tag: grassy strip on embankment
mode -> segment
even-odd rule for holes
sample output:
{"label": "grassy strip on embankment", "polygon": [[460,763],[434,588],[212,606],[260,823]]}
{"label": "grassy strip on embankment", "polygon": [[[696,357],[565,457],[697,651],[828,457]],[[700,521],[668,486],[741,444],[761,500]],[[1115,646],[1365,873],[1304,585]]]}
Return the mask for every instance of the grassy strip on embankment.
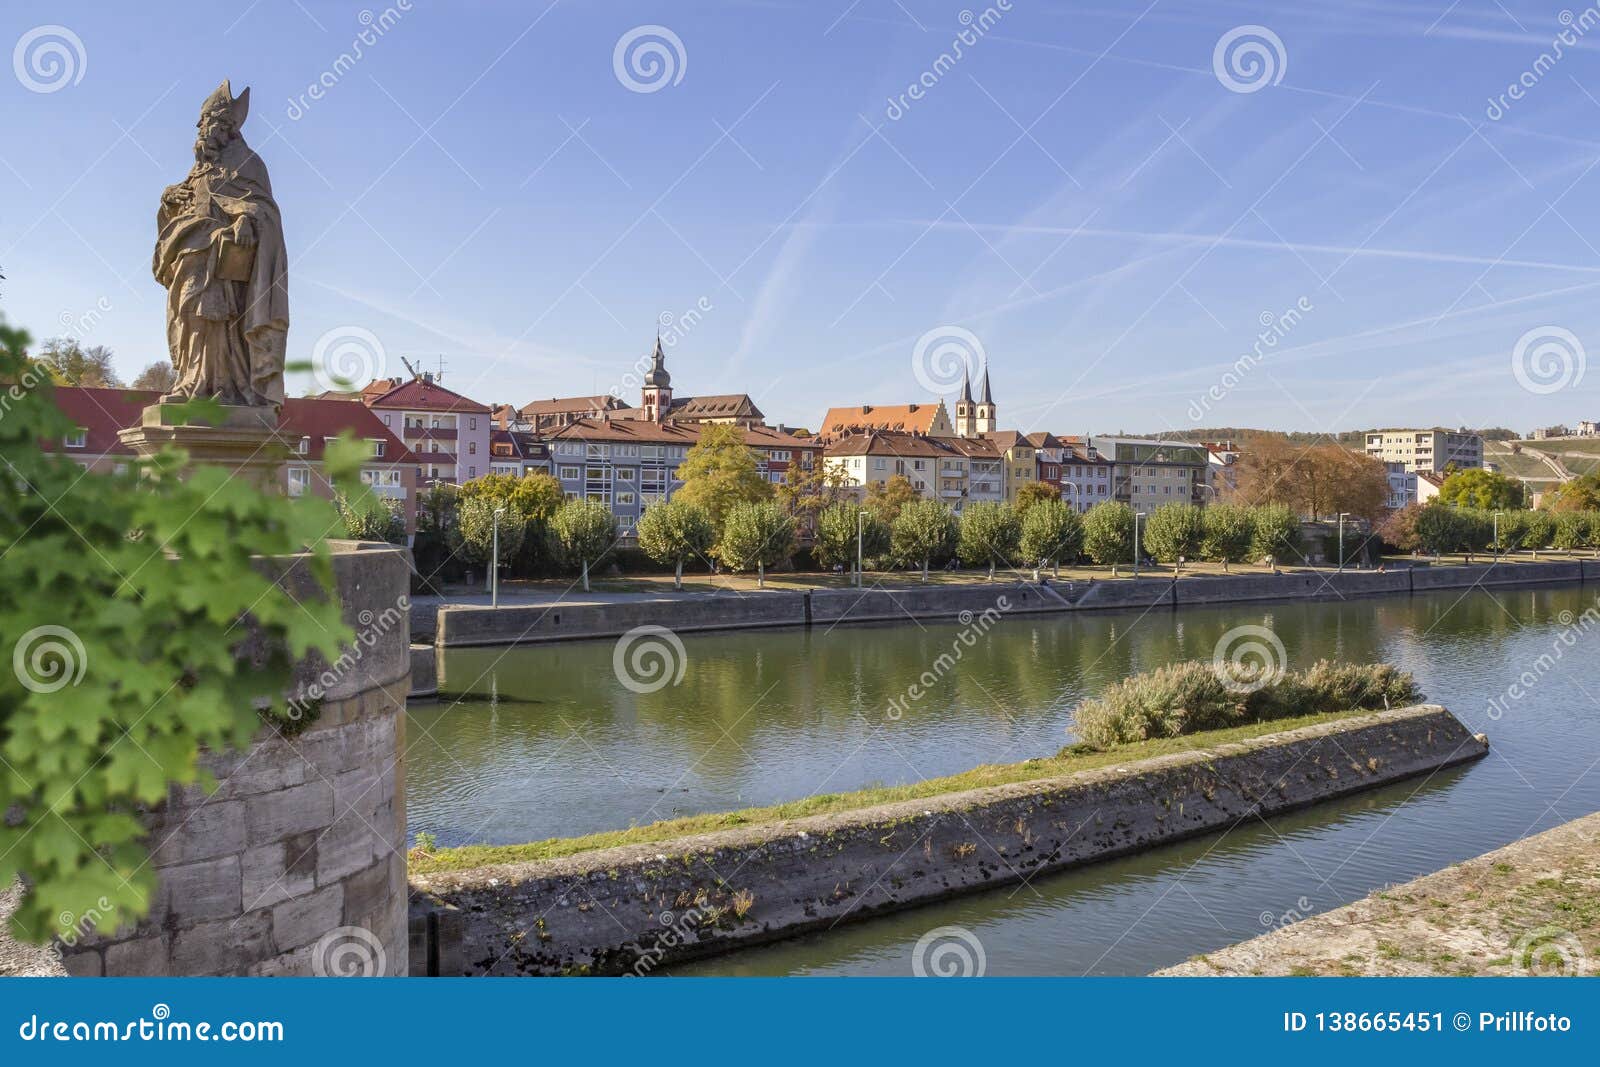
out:
{"label": "grassy strip on embankment", "polygon": [[1366,713],[1366,708],[1281,718],[1188,735],[1128,743],[1098,750],[1082,743],[1065,747],[1054,757],[997,765],[983,765],[962,773],[900,786],[870,788],[854,792],[818,795],[776,805],[683,817],[625,829],[516,845],[474,845],[436,850],[413,848],[408,856],[408,869],[413,875],[562,857],[593,850],[663,841],[690,835],[860,809],[884,804],[988,787],[1055,778],[1072,773],[1252,739],[1272,733],[1325,723]]}

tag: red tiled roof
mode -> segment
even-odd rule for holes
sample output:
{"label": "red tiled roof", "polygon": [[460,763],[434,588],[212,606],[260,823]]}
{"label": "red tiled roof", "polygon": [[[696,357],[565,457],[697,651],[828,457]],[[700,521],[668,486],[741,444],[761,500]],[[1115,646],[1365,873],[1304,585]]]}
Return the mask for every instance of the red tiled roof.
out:
{"label": "red tiled roof", "polygon": [[929,437],[924,435],[882,430],[874,430],[866,433],[852,434],[834,440],[826,447],[826,456],[880,455],[902,457],[941,457],[959,452],[954,439]]}
{"label": "red tiled roof", "polygon": [[323,458],[324,438],[335,437],[347,429],[358,439],[381,440],[385,442],[382,463],[420,463],[420,458],[403,444],[367,406],[336,399],[302,398],[287,398],[280,414],[279,429],[292,441],[298,438],[309,438],[309,451],[300,455],[315,462]]}
{"label": "red tiled roof", "polygon": [[[698,423],[656,422],[634,419],[582,419],[550,432],[549,439],[574,439],[589,442],[682,444],[691,447],[698,442],[704,425]],[[797,438],[770,428],[759,427],[741,430],[746,444],[753,448],[816,450],[820,447],[815,440]]]}
{"label": "red tiled roof", "polygon": [[375,397],[363,394],[368,405],[381,408],[490,414],[490,407],[467,398],[435,382],[422,379],[413,379],[404,382]]}
{"label": "red tiled roof", "polygon": [[[324,439],[348,430],[359,439],[385,440],[384,463],[414,463],[420,461],[367,407],[341,399],[287,398],[280,413],[279,427],[291,442],[310,437],[309,452],[301,455],[312,462],[322,458]],[[157,400],[158,391],[99,388],[56,387],[53,392],[58,409],[87,432],[84,449],[62,449],[65,455],[134,454],[118,438],[119,431],[138,425],[142,410]]]}
{"label": "red tiled roof", "polygon": [[134,454],[118,438],[118,431],[138,425],[143,409],[156,401],[160,394],[153,390],[132,390],[109,388],[85,388],[58,386],[52,391],[58,410],[86,431],[85,448],[62,450],[68,455]]}
{"label": "red tiled roof", "polygon": [[849,432],[870,429],[925,433],[932,428],[935,418],[942,405],[942,400],[931,403],[915,403],[903,405],[868,405],[828,408],[818,435],[825,437],[838,436]]}
{"label": "red tiled roof", "polygon": [[525,416],[551,415],[584,412],[596,412],[630,408],[626,402],[609,394],[602,394],[592,396],[557,398],[533,401],[523,406],[519,411]]}

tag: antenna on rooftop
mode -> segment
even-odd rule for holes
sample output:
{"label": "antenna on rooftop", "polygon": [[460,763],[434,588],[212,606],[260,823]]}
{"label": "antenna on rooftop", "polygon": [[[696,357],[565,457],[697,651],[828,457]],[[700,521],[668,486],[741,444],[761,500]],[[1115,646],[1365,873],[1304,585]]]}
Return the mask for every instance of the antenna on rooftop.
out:
{"label": "antenna on rooftop", "polygon": [[442,353],[436,357],[438,369],[436,373],[436,381],[442,381],[445,372],[446,360]]}
{"label": "antenna on rooftop", "polygon": [[409,360],[402,356],[401,360],[413,379],[416,380],[422,377],[421,373]]}

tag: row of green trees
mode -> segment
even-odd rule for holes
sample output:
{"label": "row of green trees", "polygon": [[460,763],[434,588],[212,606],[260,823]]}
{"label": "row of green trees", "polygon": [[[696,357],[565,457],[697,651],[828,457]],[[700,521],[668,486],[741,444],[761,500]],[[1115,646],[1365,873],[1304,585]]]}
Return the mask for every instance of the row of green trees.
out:
{"label": "row of green trees", "polygon": [[[815,552],[823,566],[850,565],[860,556],[873,562],[920,566],[925,578],[930,565],[955,557],[968,566],[987,566],[991,579],[999,566],[1026,565],[1035,570],[1085,558],[1114,569],[1133,560],[1136,515],[1126,503],[1103,502],[1080,514],[1059,498],[1041,497],[1016,506],[995,502],[971,502],[958,516],[936,499],[905,502],[891,522],[871,509],[843,503],[824,510],[819,518]],[[1226,564],[1292,555],[1300,548],[1300,524],[1293,510],[1283,505],[1249,507],[1223,503],[1206,508],[1170,503],[1142,518],[1140,533],[1144,554],[1162,562],[1207,559]]]}
{"label": "row of green trees", "polygon": [[1494,510],[1452,506],[1435,501],[1425,505],[1410,505],[1393,513],[1378,530],[1384,541],[1403,551],[1420,550],[1431,554],[1554,549],[1600,548],[1600,511]]}
{"label": "row of green trees", "polygon": [[[916,567],[925,580],[931,567],[956,559],[971,567],[986,567],[991,578],[1000,567],[1027,566],[1035,571],[1085,559],[1115,569],[1134,560],[1135,515],[1127,504],[1106,501],[1081,514],[1057,497],[1033,493],[1016,504],[971,501],[959,515],[941,501],[914,497],[884,507],[883,500],[835,501],[816,512],[812,556],[825,569],[850,569],[860,559],[868,567]],[[545,475],[490,475],[461,488],[437,487],[423,498],[418,537],[419,568],[428,573],[434,542],[441,542],[452,557],[487,565],[492,552],[497,511],[501,560],[516,574],[580,571],[587,590],[592,566],[617,546],[616,518],[602,503],[562,499],[559,483]],[[763,586],[767,570],[787,565],[797,551],[800,524],[794,511],[778,500],[726,501],[719,515],[689,493],[647,507],[637,526],[638,548],[655,564],[672,568],[679,588],[685,568],[701,564],[754,573]],[[1143,555],[1159,561],[1210,560],[1225,564],[1291,556],[1300,548],[1299,517],[1286,505],[1252,507],[1223,503],[1203,508],[1175,503],[1155,509],[1139,522]],[[376,527],[368,536],[385,536]]]}

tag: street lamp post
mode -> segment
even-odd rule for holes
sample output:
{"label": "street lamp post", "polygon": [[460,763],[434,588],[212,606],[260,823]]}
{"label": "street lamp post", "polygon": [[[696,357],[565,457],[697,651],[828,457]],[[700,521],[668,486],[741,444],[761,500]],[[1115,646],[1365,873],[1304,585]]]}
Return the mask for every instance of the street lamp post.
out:
{"label": "street lamp post", "polygon": [[864,510],[858,510],[857,523],[857,553],[856,588],[863,588],[864,584],[863,545],[863,520],[869,513]]}
{"label": "street lamp post", "polygon": [[1133,525],[1133,576],[1136,580],[1139,575],[1140,549],[1139,520],[1144,517],[1142,513],[1135,511]]}
{"label": "street lamp post", "polygon": [[1493,526],[1493,539],[1492,546],[1495,560],[1498,561],[1500,554],[1500,546],[1498,532],[1498,522],[1500,513],[1497,511],[1492,514]]}
{"label": "street lamp post", "polygon": [[498,556],[498,526],[500,518],[505,512],[505,507],[494,509],[493,516],[492,555],[491,574],[491,607],[498,607],[498,569],[499,565]]}
{"label": "street lamp post", "polygon": [[1344,551],[1344,520],[1348,517],[1348,513],[1338,513],[1338,553],[1339,557],[1337,567],[1337,573],[1343,573],[1345,556]]}

